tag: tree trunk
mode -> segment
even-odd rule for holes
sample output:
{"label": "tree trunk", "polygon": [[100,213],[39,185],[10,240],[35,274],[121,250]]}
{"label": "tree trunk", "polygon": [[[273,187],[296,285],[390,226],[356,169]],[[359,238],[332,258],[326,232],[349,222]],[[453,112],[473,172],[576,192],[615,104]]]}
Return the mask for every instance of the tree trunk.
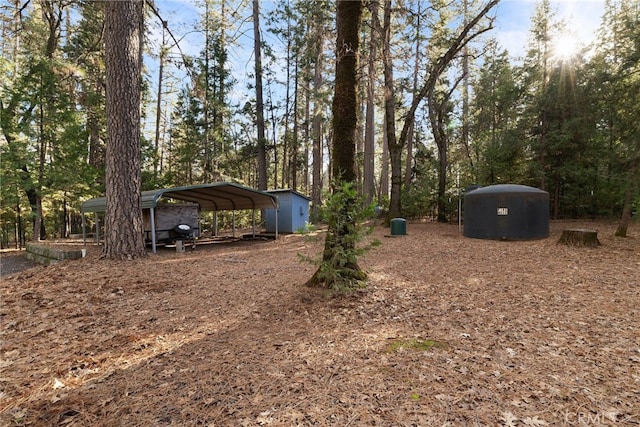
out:
{"label": "tree trunk", "polygon": [[438,153],[438,165],[437,218],[438,222],[447,222],[446,201],[446,189],[448,161],[448,138],[445,130],[443,105],[437,105],[431,94],[428,99],[429,112],[429,116],[433,134]]}
{"label": "tree trunk", "polygon": [[204,145],[203,150],[204,154],[203,165],[203,172],[202,183],[210,182],[212,170],[211,164],[212,160],[211,142],[210,97],[210,75],[211,71],[210,62],[210,54],[211,50],[209,46],[211,42],[210,17],[210,9],[209,11],[210,2],[205,1],[205,15],[204,19],[205,23],[204,70],[203,68],[204,76],[203,80],[204,92],[202,100],[203,116],[203,123]]}
{"label": "tree trunk", "polygon": [[160,132],[162,100],[162,89],[164,74],[164,62],[166,54],[165,39],[165,32],[167,24],[167,21],[162,21],[162,43],[160,47],[158,77],[157,92],[155,126],[154,149],[153,165],[154,169],[153,172],[154,180],[157,180],[159,171],[159,158]]}
{"label": "tree trunk", "polygon": [[[291,65],[292,60],[291,45],[291,38],[287,37],[286,55],[285,100],[285,114],[283,126],[284,135],[282,139],[283,141],[281,182],[280,188],[287,188],[287,183],[289,183],[289,188],[291,188],[290,172],[289,155],[289,144],[291,136],[291,132],[289,128],[291,110],[291,89],[290,85],[291,77]],[[291,34],[291,24],[290,15],[287,13],[287,32]]]}
{"label": "tree trunk", "polygon": [[293,108],[293,126],[292,145],[290,159],[291,188],[296,192],[298,189],[298,171],[299,149],[299,140],[298,136],[299,132],[299,108],[298,104],[299,100],[298,96],[299,94],[298,86],[299,82],[299,60],[296,58],[295,62]]}
{"label": "tree trunk", "polygon": [[106,188],[105,243],[101,257],[109,259],[132,259],[146,256],[140,202],[141,166],[140,133],[140,105],[141,51],[141,35],[143,2],[139,0],[123,1],[107,2],[105,6],[105,54],[107,77],[106,99],[107,127],[106,172]]}
{"label": "tree trunk", "polygon": [[225,98],[227,93],[226,80],[227,74],[225,70],[227,63],[226,44],[227,6],[226,0],[222,0],[221,5],[221,18],[219,41],[219,49],[221,53],[217,55],[218,67],[218,82],[217,95],[215,99],[214,129],[215,135],[213,143],[213,148],[212,169],[217,180],[219,180],[220,174],[219,170],[218,157],[223,154],[227,149],[225,146],[225,133],[224,129],[225,125],[225,113],[224,113],[226,102]]}
{"label": "tree trunk", "polygon": [[[39,99],[39,144],[38,177],[36,183],[34,192],[35,198],[32,205],[32,210],[34,214],[34,224],[32,240],[37,242],[37,241],[46,239],[46,232],[44,229],[44,220],[42,206],[42,191],[44,179],[44,170],[46,158],[47,143],[45,140],[45,136],[44,121],[45,123],[43,100]],[[42,78],[40,78],[40,84],[42,87]],[[47,95],[46,99],[51,99]]]}
{"label": "tree trunk", "polygon": [[[412,121],[407,134],[407,150],[405,166],[405,173],[404,182],[405,188],[408,188],[411,183],[413,175],[413,155],[414,141],[415,133],[414,135],[415,127],[414,122]],[[420,57],[421,47],[420,39],[421,23],[421,3],[418,3],[418,10],[416,14],[417,18],[415,39],[416,37],[415,60],[413,74],[412,93],[416,93],[418,90],[418,79],[419,67],[421,63]]]}
{"label": "tree trunk", "polygon": [[[341,191],[342,183],[356,184],[355,154],[357,119],[357,69],[359,49],[359,37],[362,9],[362,1],[340,0],[337,6],[337,24],[335,89],[332,107],[333,117],[333,141],[332,160],[333,192]],[[353,253],[355,243],[353,239],[346,238],[355,226],[355,218],[339,226],[333,227],[331,222],[328,230],[323,255],[323,261],[335,269],[338,277],[345,282],[337,285],[341,286],[356,281],[362,281],[366,276],[355,262],[346,254]],[[336,283],[328,283],[321,273],[322,265],[306,284],[316,286],[334,287]],[[344,208],[346,213],[352,211],[357,201],[352,198],[346,201]],[[336,259],[342,260],[336,263]]]}
{"label": "tree trunk", "polygon": [[62,216],[61,231],[60,236],[63,238],[68,238],[70,231],[70,224],[71,226],[70,220],[67,202],[67,195],[65,191],[63,199],[63,209]]}
{"label": "tree trunk", "polygon": [[[371,204],[375,192],[375,185],[374,181],[375,171],[375,87],[374,83],[375,81],[378,34],[379,30],[372,25],[370,32],[368,63],[367,96],[366,100],[365,123],[364,152],[363,177],[363,191],[366,203]],[[377,14],[377,10],[378,2],[371,2],[369,7],[372,15]]]}
{"label": "tree trunk", "polygon": [[24,232],[22,224],[22,220],[20,204],[19,199],[16,203],[16,219],[17,225],[15,230],[16,234],[16,249],[23,249],[25,241],[24,236]]}
{"label": "tree trunk", "polygon": [[310,182],[309,159],[312,152],[311,131],[311,122],[310,81],[310,71],[307,64],[304,64],[303,78],[302,91],[304,102],[303,107],[304,115],[304,119],[302,123],[302,133],[304,144],[304,150],[302,166],[302,172],[304,192],[306,194],[310,194]]}
{"label": "tree trunk", "polygon": [[381,162],[379,183],[378,196],[378,201],[380,202],[389,203],[388,196],[389,198],[389,147],[387,139],[386,122],[383,122],[383,134],[382,147]]}
{"label": "tree trunk", "polygon": [[[391,184],[389,214],[389,218],[393,218],[401,215],[402,152],[403,145],[398,143],[396,136],[395,119],[395,94],[393,72],[393,59],[391,55],[391,11],[392,9],[391,0],[385,0],[383,25],[382,30],[382,58],[383,62],[385,86],[384,93],[385,115],[385,130],[387,143],[389,152],[391,171]],[[373,18],[377,21],[377,15]]]}
{"label": "tree trunk", "polygon": [[561,186],[561,180],[559,176],[556,176],[554,180],[554,192],[552,214],[552,218],[556,221],[559,217],[560,208]]}
{"label": "tree trunk", "polygon": [[[89,146],[88,153],[88,164],[99,170],[105,169],[106,160],[105,159],[105,145],[104,140],[101,136],[102,127],[100,122],[101,112],[101,106],[97,105],[85,97],[85,107],[87,111],[87,126]],[[99,76],[93,84],[95,98],[101,99],[106,84]],[[85,92],[88,91],[89,83],[86,87]],[[106,183],[100,182],[104,185]]]}
{"label": "tree trunk", "polygon": [[[470,132],[469,125],[469,98],[470,100],[469,91],[469,47],[466,43],[463,49],[462,60],[463,85],[462,92],[462,126],[461,133],[463,148],[465,149],[465,153],[470,162],[471,171],[474,169],[473,158],[471,154],[469,136]],[[463,3],[464,25],[466,26],[468,18],[468,0],[464,0]]]}
{"label": "tree trunk", "polygon": [[[316,37],[315,44],[315,61],[313,85],[313,92],[312,135],[313,144],[312,151],[312,184],[311,188],[312,208],[311,216],[314,218],[319,218],[322,199],[322,190],[323,186],[322,177],[323,160],[322,127],[321,92],[323,83],[322,64],[324,59],[322,38]],[[316,29],[315,34],[320,37],[321,31],[321,26],[316,23]]]}
{"label": "tree trunk", "polygon": [[257,138],[258,172],[258,186],[260,190],[267,190],[267,173],[265,129],[262,74],[261,51],[261,42],[259,18],[259,0],[253,0],[253,18],[254,40],[255,69],[256,91],[256,116]]}
{"label": "tree trunk", "polygon": [[362,2],[358,1],[340,0],[338,4],[337,23],[337,48],[335,90],[332,108],[333,114],[333,134],[332,173],[334,181],[356,182],[355,158],[355,152],[357,121],[357,95],[356,90],[357,58],[359,47],[359,33]]}
{"label": "tree trunk", "polygon": [[628,227],[631,222],[632,204],[635,193],[637,191],[640,184],[639,170],[640,166],[640,157],[636,157],[632,162],[629,170],[627,186],[625,193],[622,216],[615,232],[615,236],[620,237],[627,237],[627,233]]}

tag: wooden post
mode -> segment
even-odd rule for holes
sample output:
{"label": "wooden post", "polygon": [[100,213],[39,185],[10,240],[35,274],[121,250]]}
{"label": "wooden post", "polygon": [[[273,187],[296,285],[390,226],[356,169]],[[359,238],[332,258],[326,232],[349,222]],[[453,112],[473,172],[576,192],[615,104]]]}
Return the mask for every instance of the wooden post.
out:
{"label": "wooden post", "polygon": [[558,243],[574,246],[578,246],[597,247],[601,244],[597,237],[597,230],[583,229],[564,229]]}

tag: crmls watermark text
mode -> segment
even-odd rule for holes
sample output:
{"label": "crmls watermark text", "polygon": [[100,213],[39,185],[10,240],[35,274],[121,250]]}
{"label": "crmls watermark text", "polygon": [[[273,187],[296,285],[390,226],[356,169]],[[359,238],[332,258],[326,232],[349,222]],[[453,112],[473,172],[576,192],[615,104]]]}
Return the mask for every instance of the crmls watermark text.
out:
{"label": "crmls watermark text", "polygon": [[630,415],[622,414],[615,411],[605,411],[596,413],[588,411],[579,411],[575,412],[571,411],[566,411],[564,414],[564,425],[574,426],[583,426],[596,425],[600,426],[605,425],[627,425],[627,423],[638,423],[639,420]]}

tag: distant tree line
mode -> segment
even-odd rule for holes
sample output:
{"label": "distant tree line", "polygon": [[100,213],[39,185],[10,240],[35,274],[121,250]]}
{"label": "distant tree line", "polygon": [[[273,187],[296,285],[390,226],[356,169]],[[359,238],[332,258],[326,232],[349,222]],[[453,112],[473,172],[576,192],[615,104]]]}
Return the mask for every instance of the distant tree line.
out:
{"label": "distant tree line", "polygon": [[[459,196],[466,186],[517,182],[549,191],[551,218],[620,218],[622,236],[640,202],[640,3],[633,0],[608,0],[595,43],[569,52],[559,50],[560,41],[570,36],[571,28],[557,17],[548,0],[538,1],[524,58],[515,58],[496,42],[492,16],[498,0],[414,1],[364,1],[356,86],[358,97],[354,172],[358,192],[396,217],[430,217],[444,222],[456,217]],[[332,110],[335,62],[335,1],[280,0],[268,3],[243,0],[207,0],[194,3],[201,15],[197,28],[178,28],[162,10],[162,3],[143,1],[141,50],[144,54],[140,108],[142,125],[139,163],[142,189],[231,180],[257,188],[290,188],[311,195],[315,217],[334,176]],[[78,232],[80,202],[106,193],[107,146],[105,2],[82,0],[8,0],[0,6],[0,129],[0,242],[4,246]],[[188,55],[182,38],[197,30],[203,42],[199,53]],[[253,49],[252,63],[244,65],[245,75],[237,74],[240,49]]]}

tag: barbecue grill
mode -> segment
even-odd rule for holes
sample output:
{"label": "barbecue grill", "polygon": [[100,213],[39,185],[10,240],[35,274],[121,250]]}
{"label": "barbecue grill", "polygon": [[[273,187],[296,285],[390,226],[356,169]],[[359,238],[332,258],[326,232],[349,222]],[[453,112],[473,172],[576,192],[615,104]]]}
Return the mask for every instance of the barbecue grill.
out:
{"label": "barbecue grill", "polygon": [[174,231],[180,236],[176,238],[176,243],[179,241],[182,245],[184,241],[189,240],[191,241],[191,249],[195,249],[195,231],[190,225],[186,224],[179,224],[174,227]]}

